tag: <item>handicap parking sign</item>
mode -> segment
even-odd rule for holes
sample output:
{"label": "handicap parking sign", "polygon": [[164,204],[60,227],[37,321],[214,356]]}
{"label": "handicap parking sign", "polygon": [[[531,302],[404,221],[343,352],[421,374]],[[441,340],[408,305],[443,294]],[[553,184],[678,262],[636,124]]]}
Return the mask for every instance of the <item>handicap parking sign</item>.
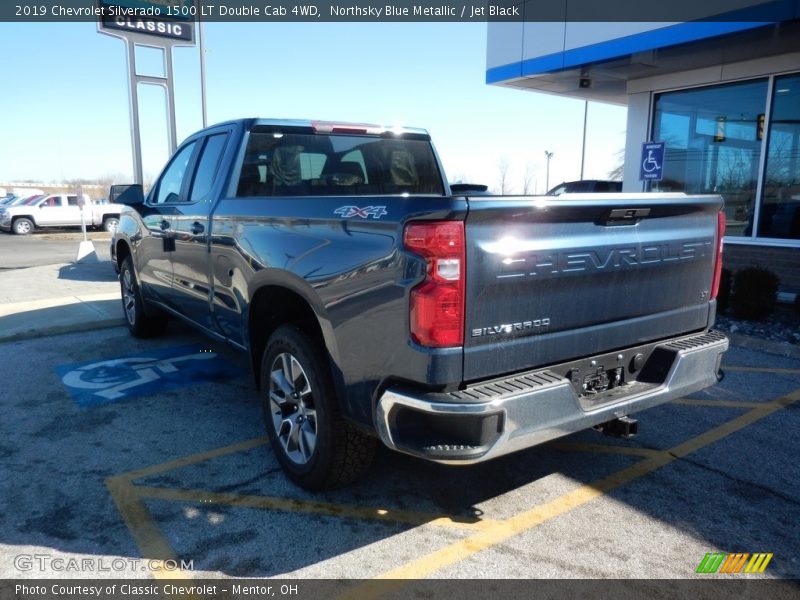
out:
{"label": "handicap parking sign", "polygon": [[240,376],[244,371],[224,360],[211,350],[195,345],[188,345],[145,352],[137,355],[57,366],[56,371],[76,403],[81,408],[114,402],[136,396],[142,396],[196,384],[203,381],[222,381]]}
{"label": "handicap parking sign", "polygon": [[665,149],[665,142],[643,142],[640,160],[640,168],[639,181],[645,181],[650,180],[661,181],[663,176],[663,172]]}

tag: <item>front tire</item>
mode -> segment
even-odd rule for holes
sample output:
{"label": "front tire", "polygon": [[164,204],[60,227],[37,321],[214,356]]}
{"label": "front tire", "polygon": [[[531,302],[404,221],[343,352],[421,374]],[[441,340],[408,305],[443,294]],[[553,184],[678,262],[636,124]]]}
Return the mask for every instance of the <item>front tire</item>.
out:
{"label": "front tire", "polygon": [[124,260],[120,269],[120,280],[123,309],[128,327],[132,335],[141,338],[154,337],[164,332],[166,322],[162,315],[155,316],[146,314],[139,286],[133,267],[132,256],[127,256]]}
{"label": "front tire", "polygon": [[291,325],[285,325],[278,328],[269,339],[261,362],[261,391],[263,412],[269,439],[278,460],[290,479],[303,488],[314,491],[339,487],[351,482],[363,474],[370,465],[375,449],[375,439],[360,432],[342,418],[327,363],[320,351],[303,331]]}
{"label": "front tire", "polygon": [[19,235],[27,235],[33,232],[34,228],[34,225],[32,221],[26,218],[21,217],[14,220],[12,227],[13,233]]}

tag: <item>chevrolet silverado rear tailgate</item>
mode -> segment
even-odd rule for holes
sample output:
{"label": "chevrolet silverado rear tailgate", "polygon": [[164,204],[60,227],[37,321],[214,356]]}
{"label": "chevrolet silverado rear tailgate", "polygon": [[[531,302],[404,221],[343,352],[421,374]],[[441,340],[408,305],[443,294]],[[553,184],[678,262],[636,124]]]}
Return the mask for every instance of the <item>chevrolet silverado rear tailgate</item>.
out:
{"label": "chevrolet silverado rear tailgate", "polygon": [[717,214],[723,204],[720,196],[689,196],[682,194],[577,194],[554,197],[470,197],[466,224],[467,266],[465,325],[464,380],[470,381],[596,354],[707,328],[712,306],[710,298],[717,244]]}

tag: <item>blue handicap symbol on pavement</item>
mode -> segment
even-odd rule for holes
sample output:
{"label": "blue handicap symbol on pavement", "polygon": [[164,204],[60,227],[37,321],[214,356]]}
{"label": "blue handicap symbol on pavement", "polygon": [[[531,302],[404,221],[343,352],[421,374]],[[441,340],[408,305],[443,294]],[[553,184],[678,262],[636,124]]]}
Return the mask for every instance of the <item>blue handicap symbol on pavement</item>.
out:
{"label": "blue handicap symbol on pavement", "polygon": [[665,142],[646,142],[642,144],[642,151],[640,159],[640,168],[639,181],[651,180],[661,181],[663,177],[663,173],[665,149]]}
{"label": "blue handicap symbol on pavement", "polygon": [[207,348],[196,345],[186,345],[140,353],[124,357],[56,366],[56,371],[78,406],[83,408],[179,388],[206,381],[222,381],[232,379],[244,373],[242,369],[229,363]]}

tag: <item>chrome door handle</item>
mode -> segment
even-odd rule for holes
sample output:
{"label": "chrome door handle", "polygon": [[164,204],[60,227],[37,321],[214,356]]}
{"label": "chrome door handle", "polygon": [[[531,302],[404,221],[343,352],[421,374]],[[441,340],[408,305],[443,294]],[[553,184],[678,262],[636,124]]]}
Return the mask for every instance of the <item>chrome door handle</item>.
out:
{"label": "chrome door handle", "polygon": [[192,225],[190,230],[192,234],[197,235],[198,235],[204,232],[204,226],[200,223],[196,221]]}

